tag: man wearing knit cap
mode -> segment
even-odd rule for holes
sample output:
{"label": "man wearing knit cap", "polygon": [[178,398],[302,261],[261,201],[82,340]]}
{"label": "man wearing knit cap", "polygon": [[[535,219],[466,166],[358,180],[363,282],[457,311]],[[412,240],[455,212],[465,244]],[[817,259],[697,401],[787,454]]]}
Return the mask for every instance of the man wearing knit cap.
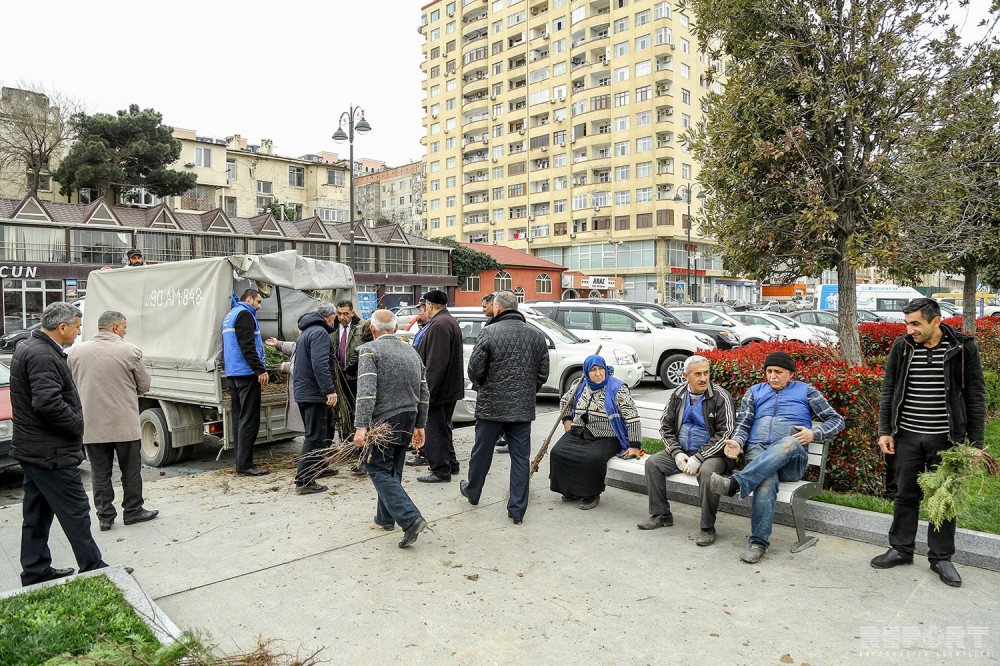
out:
{"label": "man wearing knit cap", "polygon": [[426,441],[422,451],[429,467],[429,473],[418,478],[418,482],[431,483],[451,482],[451,476],[460,472],[454,448],[452,432],[453,426],[451,418],[457,401],[464,396],[465,376],[461,328],[448,311],[448,296],[443,290],[431,290],[424,295],[428,321],[417,334],[414,340],[414,346],[426,368],[426,381],[430,395],[426,427]]}
{"label": "man wearing knit cap", "polygon": [[751,530],[747,548],[740,559],[747,563],[758,563],[768,547],[779,481],[800,481],[804,475],[808,462],[808,446],[811,442],[828,440],[845,428],[844,419],[829,404],[822,394],[812,386],[795,379],[795,361],[789,354],[779,351],[767,355],[764,364],[765,382],[754,385],[744,395],[737,415],[733,437],[725,442],[725,454],[734,460],[742,449],[747,461],[746,468],[730,477],[712,473],[709,490],[718,495],[735,496],[738,492],[743,500],[752,493]]}

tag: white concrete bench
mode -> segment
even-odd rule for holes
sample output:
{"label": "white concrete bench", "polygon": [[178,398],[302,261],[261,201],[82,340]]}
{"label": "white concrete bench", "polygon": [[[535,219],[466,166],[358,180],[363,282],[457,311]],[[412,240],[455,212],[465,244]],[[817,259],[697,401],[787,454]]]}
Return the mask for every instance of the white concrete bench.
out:
{"label": "white concrete bench", "polygon": [[[814,442],[809,445],[809,455],[808,468],[818,467],[818,480],[814,482],[810,481],[780,482],[777,496],[777,504],[784,504],[790,507],[793,524],[797,532],[797,541],[790,551],[797,553],[817,543],[817,537],[805,535],[805,501],[822,492],[829,442]],[[660,440],[660,418],[665,405],[651,402],[636,401],[641,423],[643,436]],[[612,458],[608,465],[609,472],[640,477],[645,488],[644,464],[646,457],[635,460],[625,460],[618,457]],[[686,474],[676,474],[666,478],[668,492],[673,484],[677,487],[690,486],[697,488],[697,478]],[[740,500],[738,496],[730,500],[735,503],[743,503],[749,506],[749,500]],[[694,492],[695,503],[699,496]],[[684,497],[693,496],[685,492]]]}

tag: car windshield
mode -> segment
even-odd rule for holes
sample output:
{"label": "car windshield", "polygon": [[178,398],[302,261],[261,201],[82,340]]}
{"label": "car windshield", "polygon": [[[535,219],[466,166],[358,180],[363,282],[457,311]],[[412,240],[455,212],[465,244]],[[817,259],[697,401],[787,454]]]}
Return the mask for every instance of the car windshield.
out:
{"label": "car windshield", "polygon": [[557,342],[567,344],[578,344],[583,342],[582,340],[556,322],[549,318],[544,316],[532,317],[531,321],[540,328]]}
{"label": "car windshield", "polygon": [[701,323],[714,325],[729,326],[737,325],[740,323],[724,313],[705,310],[701,312]]}

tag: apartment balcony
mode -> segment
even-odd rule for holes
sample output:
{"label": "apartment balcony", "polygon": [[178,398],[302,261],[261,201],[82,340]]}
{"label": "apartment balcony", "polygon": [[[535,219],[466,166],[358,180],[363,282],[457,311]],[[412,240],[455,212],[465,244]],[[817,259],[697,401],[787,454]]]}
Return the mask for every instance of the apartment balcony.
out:
{"label": "apartment balcony", "polygon": [[481,21],[485,21],[488,17],[488,12],[477,4],[477,7],[465,14],[462,20],[463,25],[468,26],[473,26]]}

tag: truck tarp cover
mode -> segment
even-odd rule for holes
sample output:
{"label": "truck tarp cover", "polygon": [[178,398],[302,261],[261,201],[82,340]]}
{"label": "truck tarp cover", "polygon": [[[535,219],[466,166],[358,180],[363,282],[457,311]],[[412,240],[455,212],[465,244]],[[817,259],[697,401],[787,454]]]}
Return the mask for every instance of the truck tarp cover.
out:
{"label": "truck tarp cover", "polygon": [[85,303],[84,331],[87,339],[96,334],[98,317],[105,311],[112,310],[124,313],[128,324],[126,340],[142,349],[145,363],[156,367],[213,370],[222,350],[221,322],[230,309],[235,279],[248,279],[273,285],[308,290],[333,289],[354,289],[353,275],[347,266],[333,262],[313,260],[299,256],[294,250],[267,255],[208,258],[166,263],[136,268],[124,268],[93,272],[89,275]]}

